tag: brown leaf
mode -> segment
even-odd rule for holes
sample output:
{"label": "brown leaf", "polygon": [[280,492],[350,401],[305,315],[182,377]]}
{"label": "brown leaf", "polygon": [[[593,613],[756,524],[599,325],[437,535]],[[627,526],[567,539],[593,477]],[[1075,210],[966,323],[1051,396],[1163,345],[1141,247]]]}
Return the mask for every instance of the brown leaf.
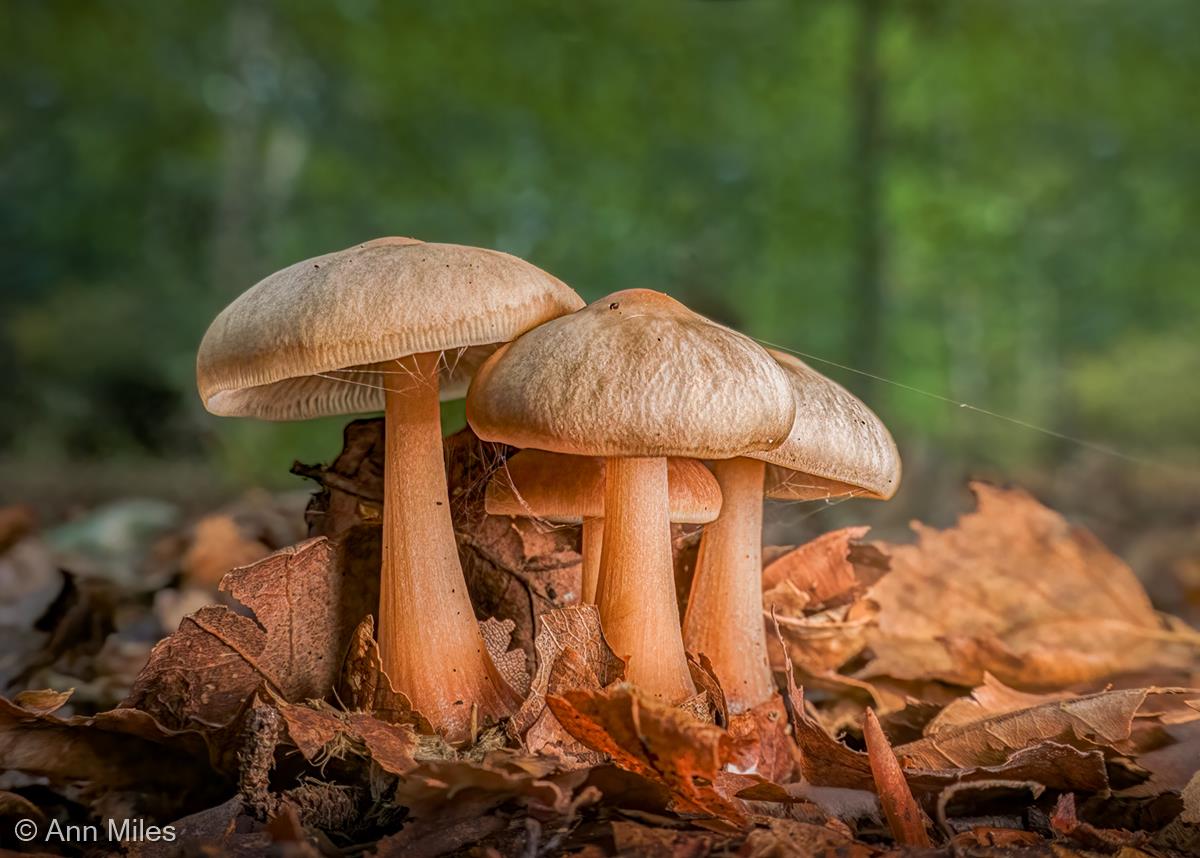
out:
{"label": "brown leaf", "polygon": [[713,786],[727,763],[743,753],[745,743],[715,725],[702,723],[680,710],[643,699],[629,686],[619,686],[609,691],[569,691],[546,698],[549,707],[565,729],[581,742],[596,751],[610,755],[614,765],[672,789],[675,810],[711,816],[740,828],[746,824],[745,813],[737,801],[725,797]]}
{"label": "brown leaf", "polygon": [[1054,742],[1082,749],[1134,750],[1126,745],[1132,734],[1135,716],[1150,718],[1172,702],[1182,703],[1184,697],[1197,695],[1197,691],[1178,689],[1134,689],[1104,692],[1065,700],[1057,700],[1014,712],[1009,712],[943,730],[926,738],[900,746],[895,751],[905,765],[933,769],[1000,765],[1015,752],[1042,742]]}
{"label": "brown leaf", "polygon": [[509,734],[521,740],[529,752],[550,754],[560,757],[568,767],[597,765],[604,757],[579,742],[561,726],[546,704],[546,694],[559,694],[572,689],[599,689],[624,677],[624,664],[610,649],[601,631],[598,613],[594,606],[582,605],[557,609],[541,616],[541,627],[535,645],[537,653],[537,671],[532,680],[528,696],[508,724]]}
{"label": "brown leaf", "polygon": [[713,722],[723,726],[728,725],[730,719],[727,700],[711,662],[707,655],[701,652],[698,656],[688,652],[686,656],[691,677],[698,691],[697,695],[689,701],[680,704],[681,708],[689,709],[701,720]]}
{"label": "brown leaf", "polygon": [[[1104,755],[1098,750],[1087,751],[1051,742],[1043,742],[1011,753],[995,765],[974,765],[961,767],[925,760],[929,765],[919,767],[908,760],[904,752],[910,745],[901,746],[895,750],[905,768],[906,778],[912,789],[922,796],[935,794],[956,783],[971,781],[1002,779],[1034,781],[1054,788],[1099,791],[1108,786]],[[802,698],[799,705],[792,704],[794,734],[802,753],[802,770],[807,780],[817,785],[857,789],[873,789],[874,782],[866,754],[849,748],[828,734],[806,710]]]}
{"label": "brown leaf", "polygon": [[1050,818],[1050,824],[1055,833],[1074,841],[1086,848],[1106,852],[1113,852],[1124,847],[1137,845],[1146,841],[1145,836],[1122,830],[1098,828],[1077,818],[1074,793],[1065,793],[1059,797],[1053,813]]}
{"label": "brown leaf", "polygon": [[953,701],[938,713],[925,728],[924,735],[933,736],[952,728],[1007,713],[1030,708],[1078,696],[1066,691],[1052,694],[1031,694],[1010,688],[985,671],[983,684],[972,691],[970,695]]}
{"label": "brown leaf", "polygon": [[251,564],[269,554],[271,549],[259,540],[246,536],[231,515],[218,513],[201,518],[193,527],[191,542],[180,561],[180,567],[185,581],[194,586],[216,589],[224,575],[233,569]]}
{"label": "brown leaf", "polygon": [[729,841],[729,837],[710,832],[702,832],[691,830],[679,830],[647,825],[629,821],[614,821],[612,825],[612,834],[618,855],[643,856],[647,858],[705,858]]}
{"label": "brown leaf", "polygon": [[368,614],[359,624],[353,633],[337,683],[337,697],[349,710],[370,712],[382,720],[392,723],[412,723],[425,733],[434,732],[431,724],[420,713],[415,711],[406,695],[395,690],[383,669],[378,645],[373,636],[374,618]]}
{"label": "brown leaf", "polygon": [[488,651],[502,679],[523,698],[529,694],[531,677],[527,667],[525,652],[520,649],[509,649],[516,623],[510,619],[502,621],[490,616],[479,624],[481,633]]}
{"label": "brown leaf", "polygon": [[39,715],[51,715],[65,705],[75,689],[60,692],[50,689],[43,690],[29,690],[18,693],[14,699],[16,705],[29,712]]}
{"label": "brown leaf", "polygon": [[745,755],[737,761],[737,772],[744,774],[756,774],[775,784],[785,784],[791,781],[800,764],[799,749],[790,732],[785,703],[781,697],[775,696],[768,701],[743,713],[731,717],[728,729],[730,736],[748,743]]}
{"label": "brown leaf", "polygon": [[359,531],[351,531],[335,542],[320,537],[277,552],[253,565],[230,572],[221,586],[254,614],[246,617],[225,607],[206,607],[184,621],[177,632],[157,644],[124,705],[148,712],[172,728],[223,726],[229,723],[242,704],[263,683],[286,700],[321,699],[332,691],[350,642],[361,619],[374,610],[378,582],[359,563]]}
{"label": "brown leaf", "polygon": [[[794,665],[808,674],[828,674],[861,652],[866,644],[866,632],[874,622],[878,607],[869,597],[874,585],[888,570],[888,558],[875,547],[856,543],[868,530],[858,526],[828,533],[779,557],[764,569],[764,609],[768,614],[774,609],[788,646],[788,653]],[[775,652],[775,667],[781,664]]]}
{"label": "brown leaf", "polygon": [[[763,573],[763,592],[769,592],[778,587],[786,587],[800,609],[819,610],[853,602],[888,571],[887,558],[869,545],[857,544],[870,529],[866,527],[849,527],[825,534],[779,557],[765,567]],[[783,611],[784,605],[780,602],[778,610]]]}
{"label": "brown leaf", "polygon": [[758,828],[751,832],[737,854],[738,858],[869,858],[878,854],[878,850],[866,844],[856,841],[846,832],[829,825],[821,825],[789,819],[764,819],[765,828]]}
{"label": "brown leaf", "polygon": [[1017,847],[1035,845],[1041,842],[1041,837],[1036,833],[1031,831],[1015,829],[1005,829],[986,827],[976,827],[957,835],[951,839],[951,846],[956,849],[964,849],[972,847],[985,847],[1005,849],[1012,849]]}
{"label": "brown leaf", "polygon": [[179,858],[182,843],[197,855],[211,855],[226,858],[245,857],[267,854],[270,847],[270,836],[266,833],[264,824],[250,815],[240,798],[234,797],[221,804],[176,820],[171,823],[175,833],[175,840],[129,842],[123,846],[130,858]]}
{"label": "brown leaf", "polygon": [[917,545],[879,544],[891,560],[892,570],[871,592],[880,607],[878,623],[867,635],[874,658],[859,676],[888,676],[904,679],[932,678],[965,685],[979,685],[986,670],[1008,685],[1029,688],[1055,688],[1151,667],[1167,668],[1194,665],[1200,643],[1200,635],[1178,622],[1158,616],[1133,572],[1086,531],[1072,526],[1024,492],[974,483],[979,509],[962,517],[954,528],[939,531],[916,523]]}
{"label": "brown leaf", "polygon": [[[41,708],[28,709],[0,697],[0,770],[17,771],[46,778],[51,785],[81,785],[84,802],[118,811],[125,810],[161,819],[173,819],[180,811],[213,802],[230,786],[211,766],[209,745],[198,733],[167,730],[146,713],[131,709],[118,709],[93,716],[61,718]],[[44,692],[27,699],[44,704]]]}
{"label": "brown leaf", "polygon": [[903,772],[874,712],[868,708],[864,723],[864,736],[870,766],[876,790],[893,838],[901,845],[928,847],[931,843],[926,828],[924,816],[917,804],[907,783]]}
{"label": "brown leaf", "polygon": [[346,756],[356,748],[364,749],[366,757],[391,774],[402,775],[416,768],[414,756],[418,747],[417,735],[411,727],[387,723],[365,713],[340,711],[323,704],[305,705],[292,704],[268,697],[269,702],[279,711],[291,740],[309,762],[318,764],[331,757]]}

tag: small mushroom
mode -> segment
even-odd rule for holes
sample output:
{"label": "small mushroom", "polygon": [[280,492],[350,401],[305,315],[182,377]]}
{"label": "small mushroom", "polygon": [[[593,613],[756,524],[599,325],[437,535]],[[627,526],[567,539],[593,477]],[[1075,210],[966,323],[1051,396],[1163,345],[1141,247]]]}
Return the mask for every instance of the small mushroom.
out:
{"label": "small mushroom", "polygon": [[[489,514],[538,518],[557,523],[581,524],[582,578],[580,601],[586,604],[595,604],[604,529],[604,482],[605,460],[597,457],[575,456],[530,449],[515,453],[491,479],[486,489],[485,508]],[[701,524],[713,521],[721,510],[720,490],[711,472],[698,461],[691,459],[669,458],[667,465],[671,523]]]}
{"label": "small mushroom", "polygon": [[197,382],[205,407],[214,414],[284,420],[384,410],[386,441],[381,588],[377,635],[384,668],[398,690],[447,738],[458,741],[469,734],[473,708],[482,723],[504,716],[520,701],[495,670],[478,629],[457,553],[444,472],[439,400],[461,397],[472,371],[496,346],[549,319],[578,309],[584,303],[568,286],[533,265],[501,252],[404,238],[384,238],[292,265],[260,281],[221,311],[206,333],[198,353]]}
{"label": "small mushroom", "polygon": [[712,465],[723,495],[722,514],[703,533],[684,623],[684,639],[689,650],[709,656],[732,712],[744,711],[768,700],[774,691],[767,655],[762,599],[761,532],[763,496],[786,500],[809,500],[842,497],[890,498],[899,486],[901,464],[894,441],[878,417],[851,393],[789,354],[770,351],[789,378],[796,402],[795,419],[787,440],[773,451],[746,451],[742,457],[716,461]]}
{"label": "small mushroom", "polygon": [[702,317],[663,293],[639,289],[615,293],[575,313],[544,324],[494,353],[475,375],[467,400],[467,418],[478,435],[493,441],[575,455],[605,457],[605,527],[596,600],[606,637],[615,652],[627,660],[629,680],[655,698],[674,705],[696,693],[684,654],[674,589],[670,528],[667,457],[722,458],[775,448],[787,436],[796,408],[787,375],[763,348],[749,338]]}

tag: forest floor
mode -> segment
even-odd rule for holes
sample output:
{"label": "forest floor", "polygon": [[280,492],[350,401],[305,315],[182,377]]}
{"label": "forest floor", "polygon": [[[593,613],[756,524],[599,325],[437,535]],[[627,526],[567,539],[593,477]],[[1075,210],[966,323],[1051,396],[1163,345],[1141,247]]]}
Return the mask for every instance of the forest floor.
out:
{"label": "forest floor", "polygon": [[[692,659],[700,695],[686,711],[650,702],[622,681],[624,666],[604,641],[595,609],[576,604],[580,573],[577,529],[483,515],[482,490],[503,454],[464,431],[447,439],[447,471],[464,572],[494,660],[525,701],[511,718],[456,748],[434,737],[382,672],[372,633],[378,587],[382,441],[379,420],[349,424],[344,449],[332,465],[301,469],[318,484],[318,493],[258,494],[199,513],[144,499],[112,502],[64,524],[44,528],[26,505],[0,509],[0,848],[41,854],[222,855],[659,855],[663,856],[1112,855],[1200,855],[1200,635],[1186,621],[1155,609],[1167,600],[1194,622],[1200,565],[1187,497],[1164,491],[1170,502],[1102,476],[1074,475],[1071,490],[1112,498],[1095,516],[1106,539],[1155,573],[1148,589],[1118,554],[1023,490],[974,483],[975,507],[955,520],[914,526],[915,539],[887,538],[839,518],[806,522],[812,540],[765,550],[764,612],[779,695],[747,713],[733,714],[704,657]],[[699,535],[685,527],[674,532],[678,592],[686,595]],[[1118,527],[1133,505],[1145,524]],[[1054,496],[1055,486],[1033,485],[1038,497]]]}

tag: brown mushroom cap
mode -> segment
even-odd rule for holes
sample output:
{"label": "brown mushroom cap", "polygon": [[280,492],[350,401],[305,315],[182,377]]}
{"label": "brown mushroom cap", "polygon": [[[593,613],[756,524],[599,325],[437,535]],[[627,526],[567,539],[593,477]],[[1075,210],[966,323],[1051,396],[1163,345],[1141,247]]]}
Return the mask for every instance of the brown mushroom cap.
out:
{"label": "brown mushroom cap", "polygon": [[772,449],[786,437],[796,409],[787,375],[762,347],[749,338],[698,315],[670,297],[650,290],[637,289],[614,293],[576,313],[547,322],[494,353],[476,373],[467,400],[467,418],[477,434],[486,439],[569,454],[594,456],[722,458]]}
{"label": "brown mushroom cap", "polygon": [[196,380],[206,408],[215,414],[285,420],[383,409],[385,388],[394,382],[375,365],[413,354],[447,351],[440,379],[442,399],[462,397],[472,371],[496,346],[549,319],[579,309],[584,303],[567,285],[528,262],[498,251],[394,237],[380,239],[300,262],[269,276],[238,297],[216,317],[200,344]]}
{"label": "brown mushroom cap", "polygon": [[818,373],[797,357],[770,349],[771,354],[786,371],[795,393],[796,410],[794,423],[787,439],[774,450],[746,454],[768,463],[765,485],[767,497],[786,500],[807,500],[849,495],[887,500],[894,494],[900,483],[901,462],[894,440],[879,418],[862,402],[837,383]]}
{"label": "brown mushroom cap", "polygon": [[[507,460],[506,467],[493,476],[486,489],[485,508],[489,514],[546,518],[551,521],[578,524],[585,518],[603,518],[605,460],[597,457],[569,455],[530,449],[522,451]],[[670,458],[668,462],[668,486],[671,522],[701,524],[713,521],[720,512],[721,494],[716,479],[702,463],[694,459]]]}

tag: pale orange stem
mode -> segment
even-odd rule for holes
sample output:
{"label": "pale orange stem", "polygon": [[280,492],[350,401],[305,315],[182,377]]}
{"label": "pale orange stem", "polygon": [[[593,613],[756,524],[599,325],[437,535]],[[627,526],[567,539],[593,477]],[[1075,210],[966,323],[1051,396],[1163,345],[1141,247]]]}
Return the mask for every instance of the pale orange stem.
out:
{"label": "pale orange stem", "polygon": [[509,714],[519,701],[499,676],[487,652],[473,610],[458,557],[446,485],[440,419],[437,365],[439,354],[414,355],[386,365],[385,462],[383,525],[383,551],[378,636],[382,663],[395,688],[407,695],[417,710],[451,741],[464,740],[470,736],[473,707],[478,707],[478,717],[484,724]]}
{"label": "pale orange stem", "polygon": [[687,664],[681,636],[674,586],[674,573],[670,531],[667,462],[665,458],[609,458],[606,465],[605,521],[598,590],[598,606],[604,634],[614,651],[628,662],[627,679],[646,693],[666,703],[676,705],[696,693]]}
{"label": "pale orange stem", "polygon": [[582,570],[581,601],[585,604],[595,604],[604,534],[604,518],[587,517],[583,519],[581,536]]}
{"label": "pale orange stem", "polygon": [[770,699],[775,690],[767,658],[765,626],[763,616],[761,546],[764,463],[756,459],[738,458],[714,462],[713,470],[722,491],[722,511],[716,521],[706,526],[702,536],[684,626],[684,639],[689,652],[708,655],[723,689],[731,712],[742,712]]}

